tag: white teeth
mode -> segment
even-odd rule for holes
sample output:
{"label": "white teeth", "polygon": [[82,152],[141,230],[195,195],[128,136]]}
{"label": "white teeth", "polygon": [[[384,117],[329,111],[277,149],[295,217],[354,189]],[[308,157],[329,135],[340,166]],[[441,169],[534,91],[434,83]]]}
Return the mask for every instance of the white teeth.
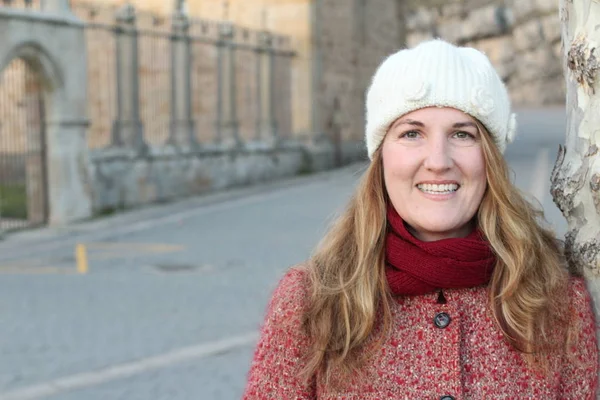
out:
{"label": "white teeth", "polygon": [[439,194],[446,194],[454,192],[458,189],[458,184],[417,184],[418,189],[426,193]]}

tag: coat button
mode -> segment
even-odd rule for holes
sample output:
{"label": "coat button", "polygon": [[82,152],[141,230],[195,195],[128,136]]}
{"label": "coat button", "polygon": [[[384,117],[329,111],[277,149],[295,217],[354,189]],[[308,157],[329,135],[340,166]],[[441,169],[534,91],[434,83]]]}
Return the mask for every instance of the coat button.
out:
{"label": "coat button", "polygon": [[452,396],[448,395],[445,395],[441,397],[440,400],[454,400],[456,399]]}
{"label": "coat button", "polygon": [[434,319],[434,322],[437,327],[441,329],[446,328],[449,324],[451,320],[450,316],[446,313],[445,312],[441,312],[436,315]]}

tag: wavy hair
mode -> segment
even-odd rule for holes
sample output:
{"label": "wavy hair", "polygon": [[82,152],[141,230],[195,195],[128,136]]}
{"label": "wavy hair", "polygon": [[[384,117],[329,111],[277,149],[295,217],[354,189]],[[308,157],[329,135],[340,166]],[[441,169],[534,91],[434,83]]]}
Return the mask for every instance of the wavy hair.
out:
{"label": "wavy hair", "polygon": [[[318,373],[322,373],[327,383],[331,384],[332,372],[337,370],[336,376],[344,377],[359,370],[361,364],[380,347],[391,326],[391,296],[385,274],[385,239],[387,231],[386,208],[389,201],[383,177],[383,165],[380,145],[344,212],[340,215],[317,247],[308,264],[310,283],[309,298],[303,324],[312,344],[303,372],[304,378],[308,379]],[[510,181],[508,166],[487,130],[478,123],[486,167],[487,187],[477,214],[478,224],[498,258],[489,286],[490,308],[494,319],[508,341],[523,354],[531,365],[545,367],[543,352],[565,344],[566,335],[555,335],[557,326],[563,326],[566,309],[561,300],[567,288],[568,277],[559,243],[552,232],[542,227],[539,222],[542,213],[530,204]]]}

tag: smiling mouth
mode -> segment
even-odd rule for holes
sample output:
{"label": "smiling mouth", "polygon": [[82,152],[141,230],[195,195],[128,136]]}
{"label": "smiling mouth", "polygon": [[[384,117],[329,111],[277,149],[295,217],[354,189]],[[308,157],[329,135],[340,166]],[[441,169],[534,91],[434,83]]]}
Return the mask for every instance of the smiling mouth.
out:
{"label": "smiling mouth", "polygon": [[428,194],[435,194],[439,195],[446,194],[450,194],[456,192],[459,188],[459,184],[417,184],[417,188],[421,191]]}

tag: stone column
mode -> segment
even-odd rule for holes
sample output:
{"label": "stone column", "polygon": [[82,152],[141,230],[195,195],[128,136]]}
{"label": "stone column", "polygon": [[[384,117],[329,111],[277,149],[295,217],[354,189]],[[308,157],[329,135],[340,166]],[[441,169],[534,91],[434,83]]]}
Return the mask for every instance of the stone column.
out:
{"label": "stone column", "polygon": [[269,32],[265,31],[261,33],[257,57],[258,101],[258,108],[257,106],[258,115],[257,140],[262,140],[275,143],[277,140],[277,135],[276,122],[274,116],[274,56],[272,35]]}
{"label": "stone column", "polygon": [[70,222],[91,216],[92,212],[92,201],[94,181],[89,170],[90,161],[86,138],[86,134],[89,124],[88,119],[77,119],[73,116],[63,116],[55,121],[48,121],[47,126],[48,142],[47,153],[48,193],[49,205],[49,225],[64,225]]}
{"label": "stone column", "polygon": [[321,109],[324,105],[322,101],[323,97],[322,88],[323,62],[323,43],[322,36],[324,20],[323,19],[323,0],[314,0],[311,5],[311,11],[312,27],[311,34],[313,38],[312,76],[311,89],[311,107],[312,131],[312,139],[313,143],[320,143],[327,140],[324,130],[324,125],[322,120]]}
{"label": "stone column", "polygon": [[117,91],[117,119],[113,122],[112,141],[113,146],[123,146],[135,149],[140,152],[144,152],[147,146],[144,140],[143,125],[140,118],[139,105],[139,82],[138,59],[138,48],[137,33],[135,24],[136,20],[135,10],[131,4],[126,4],[117,11],[116,43],[117,47],[116,61]]}
{"label": "stone column", "polygon": [[172,25],[171,54],[171,113],[170,134],[168,143],[178,147],[198,148],[198,143],[196,139],[192,113],[191,74],[192,57],[191,48],[191,40],[189,36],[189,17],[178,9],[173,16]]}
{"label": "stone column", "polygon": [[235,30],[234,26],[229,22],[221,24],[219,30],[218,55],[218,95],[217,118],[217,133],[216,142],[236,146],[242,145],[239,135],[236,107],[236,96],[235,51],[233,41]]}

